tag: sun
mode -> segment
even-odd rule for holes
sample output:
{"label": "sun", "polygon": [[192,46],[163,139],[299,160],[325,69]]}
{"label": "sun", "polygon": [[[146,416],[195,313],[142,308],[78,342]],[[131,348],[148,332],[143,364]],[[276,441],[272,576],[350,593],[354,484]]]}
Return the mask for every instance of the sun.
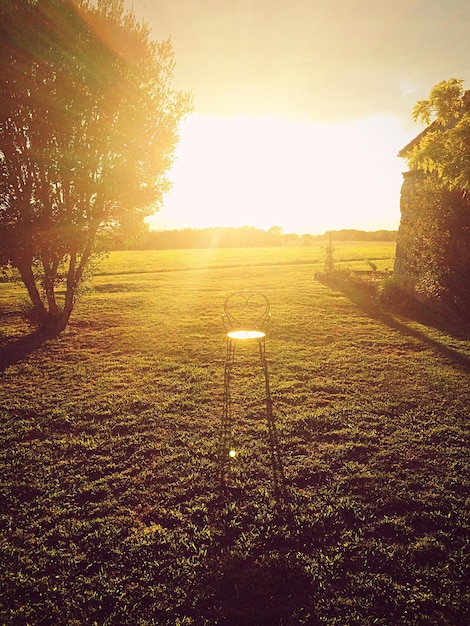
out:
{"label": "sun", "polygon": [[167,197],[164,209],[150,221],[151,227],[160,229],[173,228],[237,227],[246,225],[264,229],[277,225],[287,232],[318,233],[333,229],[354,228],[369,230],[397,228],[399,221],[399,195],[403,165],[395,155],[408,140],[408,136],[395,119],[378,117],[339,124],[320,124],[286,121],[278,118],[260,117],[218,118],[193,115],[184,123],[174,165],[170,175],[174,188]]}

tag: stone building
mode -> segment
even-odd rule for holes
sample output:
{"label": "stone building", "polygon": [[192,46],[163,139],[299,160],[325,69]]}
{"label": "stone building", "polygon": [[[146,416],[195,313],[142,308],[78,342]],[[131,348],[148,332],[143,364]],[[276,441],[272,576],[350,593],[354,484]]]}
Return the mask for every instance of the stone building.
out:
{"label": "stone building", "polygon": [[[436,174],[430,174],[418,169],[412,169],[403,173],[403,181],[400,200],[401,219],[397,236],[397,244],[394,268],[394,277],[400,288],[420,299],[444,301],[470,312],[470,195],[461,190],[448,191],[440,185]],[[412,149],[416,145],[430,132],[434,129],[437,122],[433,122],[399,152],[398,157],[406,158]],[[465,108],[470,111],[470,90],[465,95]]]}

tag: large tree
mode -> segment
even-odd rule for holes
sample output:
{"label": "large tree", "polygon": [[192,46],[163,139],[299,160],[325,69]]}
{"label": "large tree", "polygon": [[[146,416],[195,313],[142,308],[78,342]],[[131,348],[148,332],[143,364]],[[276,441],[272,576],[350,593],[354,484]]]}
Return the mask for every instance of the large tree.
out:
{"label": "large tree", "polygon": [[409,166],[413,169],[420,169],[428,173],[436,173],[444,187],[448,189],[458,189],[467,194],[470,193],[470,92],[465,92],[463,88],[463,80],[452,78],[441,82],[431,89],[429,100],[418,101],[413,110],[413,118],[428,125],[425,131],[406,156]]}
{"label": "large tree", "polygon": [[413,118],[427,124],[426,129],[399,153],[406,159],[411,171],[406,174],[401,197],[401,220],[398,233],[396,273],[411,277],[414,290],[432,299],[450,304],[468,314],[470,307],[470,92],[464,92],[462,80],[452,79],[437,84],[431,91],[429,99],[417,102],[413,112]]}
{"label": "large tree", "polygon": [[42,328],[51,333],[61,332],[66,326],[76,301],[80,286],[96,253],[100,234],[115,226],[131,227],[158,209],[169,184],[166,174],[172,163],[180,122],[191,109],[191,95],[171,89],[175,57],[170,42],[152,42],[148,26],[137,21],[133,13],[125,10],[123,0],[4,0],[0,5],[0,35],[2,39],[0,70],[0,263],[9,265],[18,271],[31,299],[33,316]]}

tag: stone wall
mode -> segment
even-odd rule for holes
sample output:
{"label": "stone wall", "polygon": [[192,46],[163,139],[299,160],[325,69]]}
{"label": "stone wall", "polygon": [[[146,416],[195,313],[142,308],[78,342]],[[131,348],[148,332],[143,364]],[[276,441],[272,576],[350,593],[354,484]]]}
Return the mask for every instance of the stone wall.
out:
{"label": "stone wall", "polygon": [[413,252],[409,250],[404,240],[404,230],[414,221],[414,213],[410,199],[411,192],[418,172],[414,171],[403,172],[403,183],[401,188],[400,203],[400,210],[401,214],[400,223],[397,235],[397,242],[394,266],[394,275],[401,288],[408,292],[413,293],[415,289],[417,266],[416,260],[414,259]]}

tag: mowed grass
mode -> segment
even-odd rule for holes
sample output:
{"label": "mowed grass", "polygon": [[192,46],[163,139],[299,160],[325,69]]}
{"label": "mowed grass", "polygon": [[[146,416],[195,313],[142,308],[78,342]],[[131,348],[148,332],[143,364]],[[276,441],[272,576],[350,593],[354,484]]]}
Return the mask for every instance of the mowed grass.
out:
{"label": "mowed grass", "polygon": [[[7,624],[143,625],[148,624],[293,624],[469,625],[469,476],[470,337],[468,329],[435,321],[426,311],[396,303],[387,305],[357,287],[331,287],[313,278],[323,267],[324,249],[294,249],[112,253],[80,301],[70,325],[60,339],[27,343],[22,338],[30,330],[20,317],[24,296],[20,288],[0,283],[2,359],[0,423],[1,449],[0,622]],[[237,289],[263,290],[272,302],[272,317],[267,345],[273,402],[286,488],[275,490],[268,433],[263,414],[263,381],[254,348],[239,352],[233,387],[236,451],[230,489],[220,485],[217,453],[223,402],[225,343],[221,317],[225,296]],[[366,270],[368,260],[391,268],[394,247],[366,245],[347,253],[344,264]]]}
{"label": "mowed grass", "polygon": [[[117,274],[198,269],[271,265],[284,264],[314,264],[320,267],[324,264],[328,242],[316,242],[312,245],[301,247],[294,246],[244,249],[222,248],[189,250],[169,250],[112,252],[104,261],[98,270],[98,274]],[[394,242],[333,242],[334,258],[339,263],[348,262],[351,267],[359,262],[366,269],[366,260],[376,263],[379,269],[392,269],[396,245]]]}

